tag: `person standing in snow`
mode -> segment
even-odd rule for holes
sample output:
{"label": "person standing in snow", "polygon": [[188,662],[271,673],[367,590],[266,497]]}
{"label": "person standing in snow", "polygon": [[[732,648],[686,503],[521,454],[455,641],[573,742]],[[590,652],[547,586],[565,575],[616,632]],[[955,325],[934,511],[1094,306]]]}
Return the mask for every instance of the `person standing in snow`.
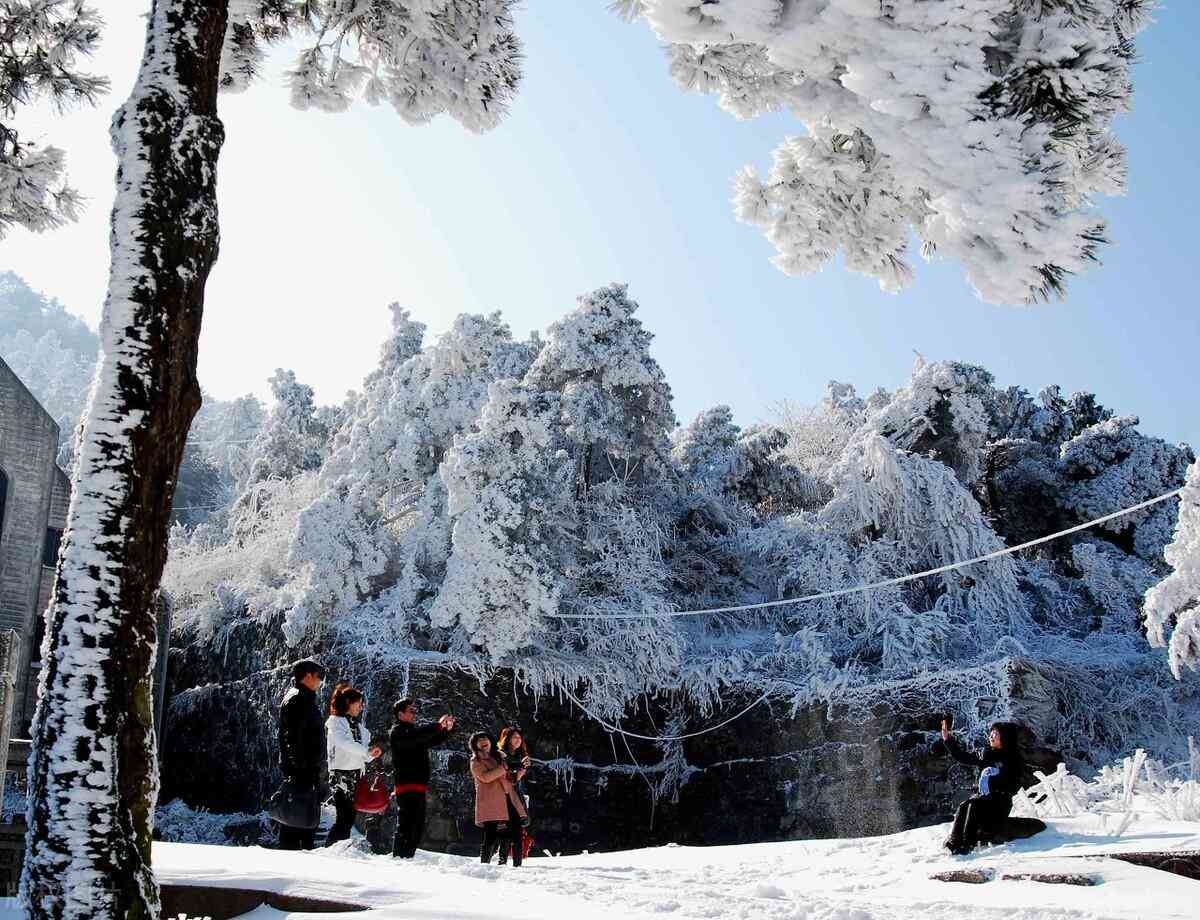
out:
{"label": "person standing in snow", "polygon": [[963,750],[951,733],[948,719],[942,721],[941,737],[948,751],[957,762],[981,768],[977,794],[966,800],[958,807],[950,835],[943,845],[957,856],[968,853],[977,846],[981,835],[989,835],[1000,829],[1011,811],[1013,797],[1020,788],[1025,767],[1017,736],[1017,725],[1010,722],[994,722],[989,731],[988,747],[981,756]]}
{"label": "person standing in snow", "polygon": [[369,744],[363,733],[362,715],[365,704],[364,694],[346,681],[337,685],[331,697],[326,724],[328,771],[337,818],[327,837],[326,847],[349,838],[356,814],[355,795],[358,782],[368,762],[376,759],[383,753],[379,746]]}
{"label": "person standing in snow", "polygon": [[393,856],[399,858],[412,858],[423,836],[426,818],[426,796],[430,774],[429,749],[443,741],[454,730],[455,718],[445,713],[435,722],[418,724],[416,700],[405,698],[394,704],[395,721],[389,734],[394,780],[394,797],[397,804],[398,816],[393,842]]}
{"label": "person standing in snow", "polygon": [[489,863],[502,839],[506,838],[512,847],[512,863],[515,868],[521,866],[523,855],[520,843],[523,828],[528,821],[525,807],[514,789],[507,766],[497,752],[493,751],[491,740],[485,732],[475,732],[470,739],[467,747],[471,753],[470,767],[475,786],[475,824],[483,830],[481,850],[481,863]]}
{"label": "person standing in snow", "polygon": [[[529,801],[524,792],[522,781],[531,764],[531,757],[519,726],[510,725],[502,729],[497,744],[497,748],[507,768],[509,780],[517,797],[528,809]],[[510,838],[502,838],[499,845],[498,863],[504,865],[507,861],[510,849],[515,850],[519,849],[522,858],[525,853],[525,828],[519,827],[511,833]]]}
{"label": "person standing in snow", "polygon": [[[294,686],[285,694],[280,706],[279,727],[280,770],[295,786],[308,792],[315,798],[326,745],[325,728],[316,694],[324,678],[324,668],[313,659],[304,659],[294,663],[292,670]],[[314,845],[315,829],[294,828],[279,824],[279,849],[293,850],[312,849]]]}

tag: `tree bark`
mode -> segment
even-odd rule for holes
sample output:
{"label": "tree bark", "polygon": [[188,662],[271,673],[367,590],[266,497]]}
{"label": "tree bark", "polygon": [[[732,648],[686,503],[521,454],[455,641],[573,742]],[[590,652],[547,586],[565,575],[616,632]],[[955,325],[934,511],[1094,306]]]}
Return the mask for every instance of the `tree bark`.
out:
{"label": "tree bark", "polygon": [[21,894],[32,918],[151,920],[159,915],[159,895],[151,868],[151,832],[158,785],[153,719],[153,667],[156,648],[156,594],[165,559],[171,504],[188,429],[201,400],[195,372],[205,283],[218,249],[216,165],[225,132],[216,114],[219,67],[228,11],[226,0],[154,0],[149,17],[144,57],[132,95],[114,116],[112,134],[118,160],[117,195],[111,218],[112,269],[101,328],[102,353],[78,448],[70,511],[47,621],[31,753],[29,822]]}

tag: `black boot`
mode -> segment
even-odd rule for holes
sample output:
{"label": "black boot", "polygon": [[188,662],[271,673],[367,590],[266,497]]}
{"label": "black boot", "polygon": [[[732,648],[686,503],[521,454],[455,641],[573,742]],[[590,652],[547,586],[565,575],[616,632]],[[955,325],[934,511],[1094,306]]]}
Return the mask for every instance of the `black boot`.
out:
{"label": "black boot", "polygon": [[486,827],[484,830],[483,840],[481,846],[481,863],[488,864],[497,851],[498,841],[495,827]]}
{"label": "black boot", "polygon": [[973,847],[967,843],[967,830],[969,823],[969,817],[971,813],[972,803],[968,801],[961,804],[956,813],[949,837],[945,841],[943,846],[953,854],[960,855],[970,852]]}
{"label": "black boot", "polygon": [[[509,843],[506,841],[501,841],[498,852],[498,865],[504,865],[507,863],[509,854]],[[517,864],[515,860],[513,864]]]}
{"label": "black boot", "polygon": [[523,834],[519,834],[511,843],[512,851],[512,864],[514,868],[522,866],[524,851],[524,843]]}

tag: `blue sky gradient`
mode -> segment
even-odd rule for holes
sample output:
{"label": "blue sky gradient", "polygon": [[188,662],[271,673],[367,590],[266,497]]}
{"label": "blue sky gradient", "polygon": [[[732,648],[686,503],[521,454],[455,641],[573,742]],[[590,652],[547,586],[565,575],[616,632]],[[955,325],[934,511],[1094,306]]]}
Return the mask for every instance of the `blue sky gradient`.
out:
{"label": "blue sky gradient", "polygon": [[[1100,201],[1116,243],[1103,250],[1104,265],[1071,282],[1066,304],[1001,308],[977,300],[954,263],[924,264],[914,250],[917,284],[897,297],[834,264],[816,276],[789,279],[769,263],[773,249],[758,229],[736,223],[730,202],[732,177],[746,162],[766,171],[774,146],[802,126],[785,114],[737,123],[709,97],[681,94],[669,77],[665,55],[647,27],[618,20],[601,0],[527,3],[517,18],[527,51],[526,79],[508,120],[488,135],[474,136],[444,117],[420,129],[404,125],[389,109],[360,106],[339,117],[290,110],[278,59],[264,85],[221,101],[229,137],[221,163],[222,253],[209,284],[200,370],[203,385],[220,398],[267,390],[265,380],[277,366],[293,368],[330,403],[370,371],[388,326],[387,301],[400,300],[437,333],[458,313],[501,310],[518,336],[544,327],[571,308],[577,295],[611,281],[628,281],[673,389],[681,423],[712,404],[729,403],[741,425],[769,419],[777,402],[816,402],[830,378],[852,382],[863,392],[905,383],[917,350],[930,360],[954,358],[984,365],[1004,384],[1094,391],[1112,410],[1141,415],[1143,432],[1200,446],[1200,419],[1194,379],[1200,340],[1195,277],[1200,136],[1195,117],[1200,75],[1194,59],[1200,8],[1176,0],[1140,38],[1134,111],[1116,124],[1131,156],[1128,197]],[[115,82],[101,112],[46,125],[47,136],[67,147],[76,180],[94,200],[82,225],[42,237],[13,234],[0,261],[95,323],[99,316],[107,270],[107,222],[113,161],[100,128],[132,81],[142,25],[125,0],[107,0],[110,49],[102,60]]]}

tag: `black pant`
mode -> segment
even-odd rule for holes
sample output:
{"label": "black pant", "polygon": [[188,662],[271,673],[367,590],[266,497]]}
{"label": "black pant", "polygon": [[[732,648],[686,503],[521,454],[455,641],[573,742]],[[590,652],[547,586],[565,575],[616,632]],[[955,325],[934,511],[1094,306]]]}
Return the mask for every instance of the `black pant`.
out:
{"label": "black pant", "polygon": [[426,819],[426,794],[422,792],[403,792],[395,796],[398,811],[397,822],[393,842],[393,856],[404,858],[412,858],[423,836]]}
{"label": "black pant", "polygon": [[500,836],[499,843],[499,863],[504,865],[511,849],[513,866],[518,868],[522,864],[524,853],[524,829],[521,818],[511,800],[506,798],[507,809],[509,818],[507,833]]}
{"label": "black pant", "polygon": [[969,798],[958,807],[950,835],[945,844],[953,850],[967,852],[976,847],[980,841],[981,836],[989,836],[1001,827],[1012,809],[1012,799],[1002,796],[980,795]]}
{"label": "black pant", "polygon": [[482,823],[483,837],[481,848],[481,862],[489,864],[498,847],[512,847],[514,867],[521,865],[523,857],[522,839],[523,833],[521,818],[511,801],[506,798],[509,821],[490,821]]}
{"label": "black pant", "polygon": [[315,845],[315,839],[316,829],[303,830],[279,824],[278,829],[279,850],[312,850]]}
{"label": "black pant", "polygon": [[326,841],[326,847],[349,838],[355,821],[356,811],[354,804],[354,794],[341,786],[335,786],[333,796],[336,813],[336,820],[328,834]]}

